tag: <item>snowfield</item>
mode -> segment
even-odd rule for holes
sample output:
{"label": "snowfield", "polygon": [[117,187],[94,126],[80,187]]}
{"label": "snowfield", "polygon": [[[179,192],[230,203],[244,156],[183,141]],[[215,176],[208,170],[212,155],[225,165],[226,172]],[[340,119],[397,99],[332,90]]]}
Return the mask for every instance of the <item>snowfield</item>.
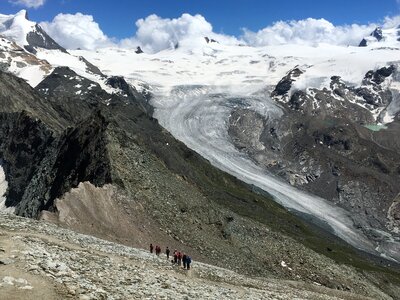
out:
{"label": "snowfield", "polygon": [[259,48],[244,46],[229,46],[212,43],[196,49],[184,48],[173,50],[165,50],[155,54],[137,54],[132,50],[116,48],[108,48],[91,51],[78,50],[69,52],[75,55],[81,55],[97,66],[106,74],[121,75],[132,80],[142,80],[154,86],[172,87],[178,84],[198,85],[229,86],[233,88],[244,88],[250,86],[249,91],[255,91],[266,86],[275,85],[288,71],[297,66],[305,71],[298,82],[296,82],[297,88],[311,87],[320,88],[324,86],[332,75],[340,76],[343,81],[355,86],[359,85],[367,72],[394,62],[400,62],[399,48],[365,47],[347,47],[327,45],[323,44],[316,47],[296,45],[272,46]]}

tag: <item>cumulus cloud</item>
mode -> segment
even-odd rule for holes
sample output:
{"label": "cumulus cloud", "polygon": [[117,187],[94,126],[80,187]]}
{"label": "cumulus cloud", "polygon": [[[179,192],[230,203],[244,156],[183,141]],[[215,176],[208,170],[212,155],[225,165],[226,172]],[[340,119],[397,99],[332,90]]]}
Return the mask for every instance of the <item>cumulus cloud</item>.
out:
{"label": "cumulus cloud", "polygon": [[[385,17],[382,28],[391,28],[396,27],[400,25],[400,15],[396,15],[398,16],[386,17]],[[400,5],[400,0],[398,0],[398,1]]]}
{"label": "cumulus cloud", "polygon": [[[68,49],[74,49],[79,48],[91,50],[109,46],[118,46],[128,48],[142,47],[145,52],[152,53],[167,49],[172,49],[178,45],[194,48],[205,43],[204,36],[216,40],[222,44],[236,44],[243,43],[252,46],[260,46],[290,44],[315,45],[322,43],[337,45],[358,45],[362,39],[370,34],[378,25],[374,24],[362,25],[356,24],[336,26],[327,20],[310,18],[301,20],[287,21],[280,21],[255,32],[243,28],[243,35],[238,38],[236,37],[214,32],[211,24],[201,15],[184,14],[177,18],[170,19],[152,15],[135,22],[137,29],[135,36],[118,41],[114,41],[105,35],[91,15],[76,13],[75,15],[67,14],[59,14],[50,22],[44,22],[40,24],[59,44]],[[384,28],[392,28],[400,24],[400,16],[386,17],[380,25]]]}
{"label": "cumulus cloud", "polygon": [[50,22],[43,22],[39,24],[54,40],[66,49],[76,49],[78,48],[90,50],[114,45],[110,38],[105,35],[91,15],[86,15],[79,13],[73,14],[64,14],[60,13]]}
{"label": "cumulus cloud", "polygon": [[157,52],[166,49],[171,49],[178,45],[195,45],[200,43],[204,43],[204,37],[208,37],[223,43],[228,44],[236,43],[237,39],[233,37],[213,32],[212,26],[203,16],[196,14],[198,15],[183,14],[181,17],[172,19],[162,18],[154,14],[143,19],[139,19],[136,23],[137,31],[134,37],[122,40],[120,44],[124,47],[134,47],[140,45],[146,52]]}
{"label": "cumulus cloud", "polygon": [[43,5],[45,5],[44,4],[46,0],[9,0],[10,3],[23,6],[30,8],[37,8]]}
{"label": "cumulus cloud", "polygon": [[321,43],[326,43],[336,45],[358,45],[362,38],[371,33],[376,26],[375,24],[363,25],[356,24],[340,26],[336,26],[324,19],[318,19],[309,18],[302,20],[285,22],[281,21],[277,22],[270,26],[256,32],[244,29],[243,39],[249,44],[255,46],[290,44],[315,45]]}

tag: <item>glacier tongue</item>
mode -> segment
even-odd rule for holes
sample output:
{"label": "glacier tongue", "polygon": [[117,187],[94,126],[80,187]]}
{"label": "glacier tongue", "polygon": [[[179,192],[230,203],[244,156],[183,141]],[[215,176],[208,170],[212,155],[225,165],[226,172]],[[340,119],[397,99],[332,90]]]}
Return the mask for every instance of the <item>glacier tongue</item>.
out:
{"label": "glacier tongue", "polygon": [[222,94],[220,88],[214,87],[219,93],[214,93],[210,86],[202,88],[198,86],[182,86],[172,89],[168,94],[160,94],[152,100],[155,107],[155,117],[159,120],[161,125],[168,129],[175,137],[182,141],[190,148],[195,150],[217,167],[250,184],[257,186],[273,195],[276,201],[287,208],[305,214],[312,215],[330,227],[335,234],[353,246],[363,251],[384,256],[395,260],[400,261],[400,253],[389,249],[398,248],[400,243],[394,242],[386,248],[382,247],[368,239],[360,230],[355,228],[354,224],[348,212],[321,198],[308,194],[297,189],[268,173],[260,167],[256,165],[243,154],[238,151],[231,142],[227,132],[227,124],[232,108],[239,106],[251,108],[272,119],[278,117],[281,113],[279,108],[269,98],[261,97]]}

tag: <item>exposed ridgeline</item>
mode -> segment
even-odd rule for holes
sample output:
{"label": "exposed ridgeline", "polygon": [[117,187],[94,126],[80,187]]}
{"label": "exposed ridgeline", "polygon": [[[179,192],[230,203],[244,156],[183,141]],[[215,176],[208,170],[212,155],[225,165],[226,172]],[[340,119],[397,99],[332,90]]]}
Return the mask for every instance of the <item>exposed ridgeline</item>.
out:
{"label": "exposed ridgeline", "polygon": [[8,183],[7,204],[15,207],[16,213],[23,216],[41,217],[76,230],[131,245],[144,246],[154,241],[190,252],[193,258],[255,276],[272,276],[276,278],[315,282],[330,288],[350,291],[377,299],[385,299],[399,295],[399,272],[386,267],[387,262],[360,256],[342,241],[290,214],[265,194],[210,165],[207,161],[173,137],[147,114],[146,97],[125,85],[122,78],[115,78],[110,84],[127,90],[112,94],[103,91],[95,82],[86,81],[67,68],[58,68],[34,90],[22,80],[5,73],[0,74],[0,100],[1,104],[0,133],[0,154]]}

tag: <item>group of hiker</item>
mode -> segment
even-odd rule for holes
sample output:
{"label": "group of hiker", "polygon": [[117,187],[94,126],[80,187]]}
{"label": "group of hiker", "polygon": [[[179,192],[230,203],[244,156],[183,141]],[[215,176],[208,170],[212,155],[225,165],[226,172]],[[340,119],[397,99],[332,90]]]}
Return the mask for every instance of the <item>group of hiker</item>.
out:
{"label": "group of hiker", "polygon": [[[182,252],[178,251],[175,249],[172,255],[172,259],[171,262],[179,266],[183,266],[184,269],[190,270],[190,266],[192,261],[190,256]],[[150,253],[154,253],[158,256],[160,255],[162,251],[160,246],[156,245],[155,248],[151,242],[150,247]],[[168,261],[170,258],[170,252],[171,254],[169,247],[166,247],[165,252]]]}

